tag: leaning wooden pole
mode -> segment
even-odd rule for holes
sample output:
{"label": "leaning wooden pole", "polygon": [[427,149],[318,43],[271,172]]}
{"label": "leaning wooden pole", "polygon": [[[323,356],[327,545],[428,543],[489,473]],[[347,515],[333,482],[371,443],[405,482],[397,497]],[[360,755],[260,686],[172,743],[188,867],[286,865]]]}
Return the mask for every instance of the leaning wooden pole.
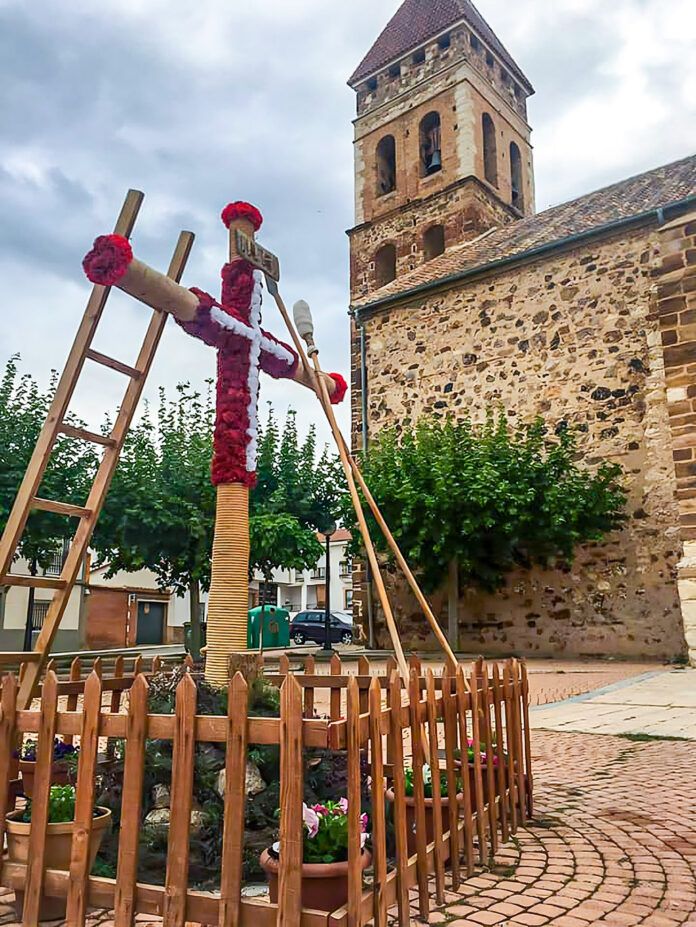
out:
{"label": "leaning wooden pole", "polygon": [[[315,389],[330,425],[339,450],[342,464],[346,460],[351,474],[346,476],[349,487],[357,482],[372,513],[409,585],[422,609],[435,636],[447,657],[448,662],[454,667],[458,664],[457,658],[402,552],[367,485],[357,463],[353,457],[337,424],[330,401],[325,394],[326,390],[316,347],[311,351],[315,378]],[[305,369],[309,371],[309,362],[303,345],[291,320],[278,289],[274,287],[271,291]],[[357,502],[350,493],[362,533],[361,517],[364,522],[364,514],[359,496]],[[375,582],[378,592],[383,583],[379,569],[374,567],[368,551],[368,559],[375,573]],[[369,537],[369,531],[365,521],[365,527]],[[380,596],[380,603],[384,606]]]}

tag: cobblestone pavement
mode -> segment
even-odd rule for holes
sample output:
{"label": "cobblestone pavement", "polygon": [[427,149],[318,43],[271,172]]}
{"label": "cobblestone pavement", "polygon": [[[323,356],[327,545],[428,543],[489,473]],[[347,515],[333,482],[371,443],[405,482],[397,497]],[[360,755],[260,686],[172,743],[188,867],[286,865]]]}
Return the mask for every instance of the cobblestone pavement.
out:
{"label": "cobblestone pavement", "polygon": [[[696,742],[652,739],[642,742],[626,737],[533,730],[533,754],[535,777],[535,819],[509,844],[498,852],[495,862],[462,884],[456,894],[449,890],[443,907],[433,909],[429,923],[456,927],[471,925],[586,927],[593,925],[672,927],[683,925],[696,926]],[[11,893],[0,894],[0,925],[16,925]],[[112,927],[112,913],[102,910],[89,916],[88,927]],[[157,919],[140,914],[138,924],[159,924]],[[413,894],[413,923],[417,924],[417,904]],[[597,666],[598,676],[614,667]],[[645,672],[646,667],[634,667],[633,674]],[[557,675],[546,670],[547,682]]]}

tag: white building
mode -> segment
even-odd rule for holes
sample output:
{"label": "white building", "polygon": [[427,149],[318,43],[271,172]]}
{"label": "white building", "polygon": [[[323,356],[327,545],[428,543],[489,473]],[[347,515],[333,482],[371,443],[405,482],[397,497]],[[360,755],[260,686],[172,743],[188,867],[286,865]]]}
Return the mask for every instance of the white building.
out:
{"label": "white building", "polygon": [[[324,553],[312,571],[274,571],[273,580],[264,599],[287,609],[292,613],[314,608],[324,608],[326,601],[326,557]],[[339,529],[330,538],[330,608],[334,611],[352,612],[352,563],[346,551],[348,543],[351,539],[350,531]],[[255,605],[261,600],[263,577],[258,573],[252,582],[252,596]],[[325,539],[323,535],[317,535],[324,547]]]}
{"label": "white building", "polygon": [[[160,590],[154,573],[148,570],[127,573],[122,571],[107,580],[105,566],[83,572],[72,593],[53,647],[54,651],[74,651],[86,647],[90,649],[122,648],[139,644],[173,643],[182,642],[184,625],[189,619],[189,596],[175,596],[170,590]],[[250,607],[259,604],[262,594],[266,601],[280,605],[293,613],[310,608],[324,608],[326,599],[326,558],[323,554],[312,571],[274,571],[272,581],[264,592],[263,576],[256,574],[250,585]],[[28,588],[0,587],[0,650],[17,651],[22,649],[29,597]],[[331,568],[331,610],[352,612],[352,566],[346,551],[350,533],[340,528],[331,538],[330,548]],[[52,595],[51,590],[35,590],[32,625],[38,630],[41,626]],[[49,576],[59,576],[63,554],[57,553],[55,562],[45,573]],[[28,575],[30,571],[27,561],[19,560],[12,567],[12,573]],[[206,609],[207,595],[202,595],[202,609]]]}

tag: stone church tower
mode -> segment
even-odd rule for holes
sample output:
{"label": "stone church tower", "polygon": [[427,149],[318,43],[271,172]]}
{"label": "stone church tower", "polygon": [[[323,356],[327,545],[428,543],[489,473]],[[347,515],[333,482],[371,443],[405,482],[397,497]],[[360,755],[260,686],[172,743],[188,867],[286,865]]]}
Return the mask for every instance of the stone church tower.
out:
{"label": "stone church tower", "polygon": [[460,243],[534,212],[534,177],[526,101],[534,88],[469,0],[405,0],[348,81],[357,94],[357,118],[355,122],[355,196],[356,226],[351,232],[351,276],[353,297],[364,295]]}
{"label": "stone church tower", "polygon": [[[349,80],[356,93],[355,154],[356,225],[351,231],[352,441],[356,450],[365,450],[384,427],[410,425],[426,416],[483,421],[488,410],[504,408],[513,425],[542,415],[550,426],[571,426],[588,467],[604,459],[621,464],[629,497],[623,530],[578,550],[574,562],[511,571],[504,586],[494,595],[461,582],[459,600],[440,589],[431,602],[453,645],[473,653],[682,658],[688,653],[696,666],[696,156],[685,157],[536,213],[527,101],[533,87],[469,0],[405,0]],[[404,646],[421,651],[436,647],[417,603],[397,576],[386,577]],[[354,574],[353,613],[379,644],[387,644],[382,616],[375,604],[369,577],[360,566]]]}

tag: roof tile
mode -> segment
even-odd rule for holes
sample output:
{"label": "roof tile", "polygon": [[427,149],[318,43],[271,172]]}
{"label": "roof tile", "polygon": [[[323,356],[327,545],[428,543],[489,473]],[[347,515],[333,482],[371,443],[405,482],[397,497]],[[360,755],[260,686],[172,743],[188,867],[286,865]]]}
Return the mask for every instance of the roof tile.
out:
{"label": "roof tile", "polygon": [[498,260],[519,256],[545,245],[550,245],[571,236],[591,232],[611,223],[631,218],[696,196],[696,154],[683,159],[611,185],[566,203],[548,209],[536,215],[499,228],[474,240],[449,249],[441,256],[398,278],[382,288],[354,301],[355,308],[375,305],[387,298],[406,293],[420,285],[434,283],[451,275],[481,269]]}
{"label": "roof tile", "polygon": [[458,22],[465,20],[527,88],[532,91],[531,84],[485,20],[470,0],[405,0],[373,45],[347,83],[353,86],[410,50],[416,48]]}

